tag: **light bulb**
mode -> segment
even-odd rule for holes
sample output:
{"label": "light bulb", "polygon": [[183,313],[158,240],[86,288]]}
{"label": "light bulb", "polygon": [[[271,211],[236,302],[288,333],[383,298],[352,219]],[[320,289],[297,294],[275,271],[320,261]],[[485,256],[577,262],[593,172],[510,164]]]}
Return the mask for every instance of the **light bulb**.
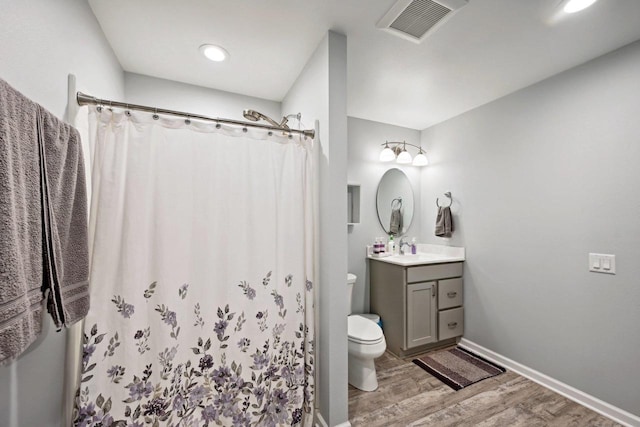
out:
{"label": "light bulb", "polygon": [[413,160],[413,165],[416,166],[424,166],[428,165],[428,160],[425,154],[421,150],[416,156]]}
{"label": "light bulb", "polygon": [[412,162],[412,158],[409,152],[404,149],[399,153],[399,154],[396,160],[398,164],[408,164]]}
{"label": "light bulb", "polygon": [[569,0],[565,5],[563,9],[565,13],[574,13],[582,10],[594,4],[598,0]]}
{"label": "light bulb", "polygon": [[393,161],[396,157],[396,156],[393,150],[387,146],[385,146],[385,147],[381,152],[379,158],[380,162],[388,162]]}
{"label": "light bulb", "polygon": [[211,61],[220,62],[225,60],[229,57],[229,53],[223,48],[219,46],[209,44],[205,44],[200,46],[200,50],[203,55]]}

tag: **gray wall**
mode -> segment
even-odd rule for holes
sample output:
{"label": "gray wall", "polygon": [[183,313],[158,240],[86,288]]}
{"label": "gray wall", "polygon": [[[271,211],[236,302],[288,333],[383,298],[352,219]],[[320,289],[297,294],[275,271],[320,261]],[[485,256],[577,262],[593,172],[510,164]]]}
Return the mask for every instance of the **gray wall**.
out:
{"label": "gray wall", "polygon": [[254,109],[278,121],[281,119],[281,102],[267,100],[183,83],[164,79],[126,72],[125,77],[125,92],[127,102],[153,106],[187,112],[192,112],[211,117],[217,117],[238,120],[245,120],[242,114],[244,109]]}
{"label": "gray wall", "polygon": [[[440,244],[443,240],[433,236],[430,225],[435,221],[434,199],[446,191],[453,191],[456,230],[450,244],[466,246],[465,293],[465,338],[636,415],[640,415],[640,332],[640,262],[640,167],[640,41],[423,131],[423,139],[433,164],[424,170],[422,181],[425,240]],[[617,276],[588,273],[588,252],[616,254]]]}
{"label": "gray wall", "polygon": [[[61,118],[64,117],[67,101],[67,76],[70,72],[76,75],[79,88],[89,93],[120,99],[124,96],[123,73],[87,3],[83,1],[69,0],[52,1],[46,0],[0,0],[0,77],[11,85]],[[45,321],[48,330],[18,360],[7,366],[0,367],[0,427],[61,426],[63,377],[65,350],[65,332],[56,333],[47,315]]]}
{"label": "gray wall", "polygon": [[348,421],[347,389],[347,306],[345,296],[345,284],[347,272],[347,244],[344,230],[347,219],[346,191],[347,179],[346,55],[347,45],[346,37],[330,31],[317,48],[283,101],[283,111],[289,113],[300,112],[307,127],[316,120],[317,135],[314,148],[318,167],[318,207],[319,217],[317,221],[319,241],[318,255],[319,279],[315,281],[318,292],[319,324],[317,330],[317,347],[319,380],[317,394],[320,414],[330,427]]}
{"label": "gray wall", "polygon": [[[420,144],[420,131],[372,121],[348,117],[348,182],[360,185],[360,223],[348,227],[348,271],[358,276],[354,288],[351,310],[355,313],[369,313],[369,281],[365,249],[365,245],[371,245],[376,237],[387,237],[378,219],[376,207],[376,195],[378,183],[386,171],[392,168],[397,168],[403,171],[408,177],[414,192],[414,213],[413,220],[406,234],[409,237],[421,237],[421,167],[405,166],[394,163],[380,163],[379,156],[384,141],[404,141],[416,145]],[[413,155],[417,151],[410,147],[408,149]]]}

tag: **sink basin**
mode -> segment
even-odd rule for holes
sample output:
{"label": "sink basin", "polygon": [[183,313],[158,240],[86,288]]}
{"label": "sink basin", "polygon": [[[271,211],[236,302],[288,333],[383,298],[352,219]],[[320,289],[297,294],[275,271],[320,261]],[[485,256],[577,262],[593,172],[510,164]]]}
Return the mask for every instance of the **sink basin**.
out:
{"label": "sink basin", "polygon": [[418,248],[423,248],[427,250],[431,249],[433,251],[425,252],[419,252],[416,254],[394,255],[381,258],[370,257],[370,258],[397,265],[408,266],[454,262],[463,261],[465,260],[465,253],[464,248],[448,247],[437,245],[419,245]]}
{"label": "sink basin", "polygon": [[400,258],[400,259],[413,260],[417,260],[419,259],[430,260],[441,256],[437,254],[423,253],[416,253],[418,254],[413,254],[395,255],[393,256]]}
{"label": "sink basin", "polygon": [[416,254],[395,255],[382,259],[385,261],[397,264],[404,265],[427,264],[431,263],[448,262],[450,257],[439,254],[425,253],[420,253]]}

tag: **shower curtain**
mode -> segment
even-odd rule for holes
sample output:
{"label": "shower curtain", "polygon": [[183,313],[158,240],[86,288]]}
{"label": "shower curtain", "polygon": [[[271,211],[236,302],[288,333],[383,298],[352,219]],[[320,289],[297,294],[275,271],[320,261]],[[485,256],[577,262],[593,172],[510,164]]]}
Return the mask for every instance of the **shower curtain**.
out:
{"label": "shower curtain", "polygon": [[75,401],[74,426],[244,426],[311,425],[314,394],[313,256],[312,141],[271,132],[171,118],[157,118],[143,112],[121,112],[93,107],[88,110],[92,172],[90,232],[91,236],[91,309],[85,321],[81,381]]}

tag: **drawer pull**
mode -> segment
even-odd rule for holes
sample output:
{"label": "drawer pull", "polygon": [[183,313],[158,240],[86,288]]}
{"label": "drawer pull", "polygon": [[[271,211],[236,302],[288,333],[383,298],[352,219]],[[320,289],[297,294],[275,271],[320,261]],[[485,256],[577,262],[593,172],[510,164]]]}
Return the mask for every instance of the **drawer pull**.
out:
{"label": "drawer pull", "polygon": [[458,323],[456,322],[449,322],[448,325],[449,329],[455,329],[457,327]]}
{"label": "drawer pull", "polygon": [[457,292],[448,292],[447,295],[450,298],[455,298],[457,296]]}

